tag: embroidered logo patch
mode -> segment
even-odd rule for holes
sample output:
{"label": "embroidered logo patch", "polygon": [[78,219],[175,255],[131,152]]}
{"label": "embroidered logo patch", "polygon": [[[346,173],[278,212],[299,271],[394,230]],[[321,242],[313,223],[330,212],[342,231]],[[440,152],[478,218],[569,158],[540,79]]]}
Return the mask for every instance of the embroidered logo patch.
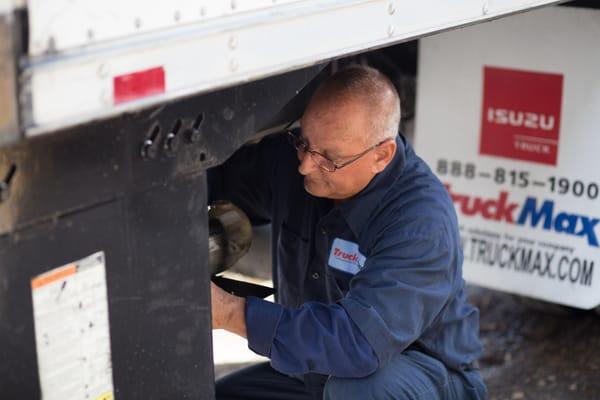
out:
{"label": "embroidered logo patch", "polygon": [[366,257],[360,253],[358,244],[339,238],[335,238],[332,246],[328,262],[329,266],[344,272],[354,275],[363,267],[366,260]]}

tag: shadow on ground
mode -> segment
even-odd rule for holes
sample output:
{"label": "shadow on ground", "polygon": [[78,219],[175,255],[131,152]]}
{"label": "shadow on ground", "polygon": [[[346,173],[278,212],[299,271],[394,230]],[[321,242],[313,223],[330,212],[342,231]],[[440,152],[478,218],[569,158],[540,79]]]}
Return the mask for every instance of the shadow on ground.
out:
{"label": "shadow on ground", "polygon": [[511,399],[560,400],[593,400],[600,399],[600,316],[592,312],[573,312],[551,313],[534,310],[511,295],[477,288],[470,288],[470,300],[480,308],[481,322],[481,337],[486,347],[481,362],[481,371],[488,386],[490,400]]}

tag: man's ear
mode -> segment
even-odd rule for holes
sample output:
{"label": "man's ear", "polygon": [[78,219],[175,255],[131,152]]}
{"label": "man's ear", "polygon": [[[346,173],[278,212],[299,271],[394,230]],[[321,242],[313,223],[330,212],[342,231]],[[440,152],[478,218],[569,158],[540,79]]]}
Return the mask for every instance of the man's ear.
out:
{"label": "man's ear", "polygon": [[373,172],[376,173],[383,171],[393,158],[395,154],[397,147],[395,140],[387,140],[378,147],[374,149],[375,155],[375,162],[373,166]]}

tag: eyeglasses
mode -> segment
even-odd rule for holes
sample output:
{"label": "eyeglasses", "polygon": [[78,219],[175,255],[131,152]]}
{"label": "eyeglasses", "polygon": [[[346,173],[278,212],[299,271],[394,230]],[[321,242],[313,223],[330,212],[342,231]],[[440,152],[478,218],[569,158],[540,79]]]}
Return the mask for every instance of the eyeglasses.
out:
{"label": "eyeglasses", "polygon": [[356,161],[375,148],[387,141],[392,140],[392,138],[387,138],[368,148],[364,151],[356,155],[350,156],[350,159],[344,162],[339,163],[316,151],[310,149],[308,144],[305,139],[288,130],[287,132],[288,138],[293,147],[297,150],[299,159],[303,159],[307,152],[309,153],[314,163],[320,168],[329,172],[334,172]]}

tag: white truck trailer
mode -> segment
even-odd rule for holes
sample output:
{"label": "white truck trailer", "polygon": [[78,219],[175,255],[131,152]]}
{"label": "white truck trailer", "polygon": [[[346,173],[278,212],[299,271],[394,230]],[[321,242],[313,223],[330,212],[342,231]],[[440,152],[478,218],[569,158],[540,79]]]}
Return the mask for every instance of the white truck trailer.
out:
{"label": "white truck trailer", "polygon": [[579,309],[592,309],[600,306],[600,190],[600,169],[596,164],[600,147],[600,78],[600,51],[596,49],[600,33],[600,10],[569,7],[551,7],[430,37],[420,41],[417,114],[415,139],[417,149],[448,187],[459,215],[467,282]]}
{"label": "white truck trailer", "polygon": [[[63,399],[214,398],[210,319],[208,237],[205,169],[220,163],[251,138],[282,126],[300,115],[308,97],[327,70],[327,61],[391,46],[430,35],[559,3],[547,0],[464,0],[456,3],[440,0],[180,0],[151,3],[140,0],[0,0],[0,343],[0,397],[12,399]],[[488,153],[476,154],[477,121],[502,122],[508,106],[492,102],[482,115],[476,107],[483,73],[503,68],[542,71],[548,75],[564,74],[564,99],[573,97],[566,89],[572,73],[553,66],[539,66],[531,59],[505,61],[475,55],[487,49],[484,43],[475,44],[480,31],[467,31],[466,38],[449,33],[423,40],[418,76],[417,145],[448,185],[461,211],[461,193],[499,201],[503,188],[468,187],[487,182],[482,175],[503,167],[506,180],[514,169],[516,186],[524,179],[544,181],[545,198],[554,199],[550,184],[556,191],[583,190],[591,201],[598,194],[592,171],[573,176],[570,169],[552,174],[532,163],[514,168],[508,159],[486,159]],[[597,307],[598,280],[593,278],[593,266],[579,267],[577,278],[572,280],[574,255],[565,266],[550,267],[558,279],[551,280],[529,265],[526,271],[479,266],[496,248],[530,238],[532,247],[565,245],[575,248],[584,219],[579,217],[575,235],[529,237],[525,231],[501,233],[513,236],[515,241],[479,245],[502,226],[484,226],[483,212],[493,213],[494,206],[487,203],[480,215],[462,217],[467,256],[474,237],[478,258],[467,257],[466,277],[480,284],[584,308]],[[542,234],[551,212],[536,203],[531,221]],[[569,215],[588,216],[587,226],[595,227],[594,210],[580,203]],[[556,168],[575,168],[572,160],[558,152]],[[429,144],[442,133],[449,144],[444,149]],[[518,26],[524,30],[517,39],[529,35],[527,19]],[[578,257],[593,260],[594,254],[577,249]],[[516,111],[546,113],[546,109],[524,108]],[[453,174],[455,161],[460,162],[460,177]],[[451,125],[459,118],[468,126]],[[576,31],[578,22],[567,22]]]}

